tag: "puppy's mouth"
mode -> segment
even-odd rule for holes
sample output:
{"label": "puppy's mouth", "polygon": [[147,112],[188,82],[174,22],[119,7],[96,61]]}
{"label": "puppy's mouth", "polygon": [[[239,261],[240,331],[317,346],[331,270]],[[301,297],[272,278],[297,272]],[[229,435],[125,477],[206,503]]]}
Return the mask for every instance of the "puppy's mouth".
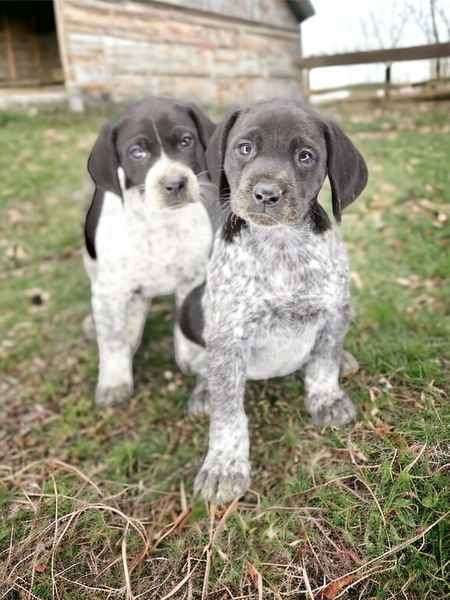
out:
{"label": "puppy's mouth", "polygon": [[167,200],[166,202],[166,206],[168,210],[178,210],[183,208],[189,205],[194,203],[196,201],[189,198],[184,198],[186,199],[179,199]]}
{"label": "puppy's mouth", "polygon": [[275,205],[260,204],[247,200],[247,202],[231,199],[232,212],[244,220],[259,226],[271,227],[284,226],[297,227],[302,221],[305,215],[305,212],[302,206],[293,206],[289,198],[286,198]]}
{"label": "puppy's mouth", "polygon": [[253,223],[258,225],[269,226],[274,226],[281,225],[280,221],[273,216],[265,212],[249,212],[245,219]]}

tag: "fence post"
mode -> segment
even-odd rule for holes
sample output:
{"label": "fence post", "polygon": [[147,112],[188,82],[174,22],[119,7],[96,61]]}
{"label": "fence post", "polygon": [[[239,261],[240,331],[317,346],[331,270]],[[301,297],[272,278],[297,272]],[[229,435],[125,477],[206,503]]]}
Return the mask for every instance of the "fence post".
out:
{"label": "fence post", "polygon": [[391,73],[392,63],[386,63],[385,68],[385,77],[384,88],[385,98],[389,98],[390,97],[391,87]]}

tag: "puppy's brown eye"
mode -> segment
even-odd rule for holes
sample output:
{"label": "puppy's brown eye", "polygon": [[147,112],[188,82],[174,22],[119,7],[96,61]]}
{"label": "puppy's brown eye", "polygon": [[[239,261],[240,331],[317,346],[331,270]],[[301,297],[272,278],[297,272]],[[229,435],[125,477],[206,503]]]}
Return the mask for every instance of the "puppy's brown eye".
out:
{"label": "puppy's brown eye", "polygon": [[150,153],[138,146],[133,146],[130,151],[130,155],[134,158],[139,160],[145,158],[149,156],[149,154]]}
{"label": "puppy's brown eye", "polygon": [[303,150],[299,153],[298,158],[299,162],[301,162],[303,164],[309,164],[313,161],[313,157],[311,153],[307,151]]}
{"label": "puppy's brown eye", "polygon": [[238,146],[238,150],[241,155],[245,156],[250,155],[252,151],[252,147],[250,144],[246,143]]}
{"label": "puppy's brown eye", "polygon": [[180,143],[180,146],[184,148],[191,147],[193,143],[193,139],[191,136],[187,135],[184,135]]}

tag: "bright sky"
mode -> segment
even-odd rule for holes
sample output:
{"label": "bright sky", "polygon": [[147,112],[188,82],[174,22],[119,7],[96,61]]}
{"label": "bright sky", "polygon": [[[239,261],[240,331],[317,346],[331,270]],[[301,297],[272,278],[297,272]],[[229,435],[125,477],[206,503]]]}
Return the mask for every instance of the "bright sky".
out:
{"label": "bright sky", "polygon": [[[433,42],[424,31],[424,24],[431,26],[429,0],[312,0],[316,14],[301,24],[303,56],[339,53],[360,50],[419,45]],[[310,72],[311,88],[333,87],[350,83],[383,81],[384,65],[362,65],[353,67],[342,67],[315,69]],[[414,82],[429,78],[429,61],[394,63],[393,70],[393,80]],[[437,7],[445,12],[446,18],[450,23],[450,0],[435,0]],[[440,41],[449,41],[449,33],[445,21],[441,18],[439,22]]]}

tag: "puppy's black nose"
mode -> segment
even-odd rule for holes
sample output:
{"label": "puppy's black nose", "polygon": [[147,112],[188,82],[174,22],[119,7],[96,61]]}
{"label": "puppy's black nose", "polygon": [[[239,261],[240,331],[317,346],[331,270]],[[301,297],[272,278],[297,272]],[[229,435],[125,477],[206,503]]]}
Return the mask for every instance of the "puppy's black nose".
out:
{"label": "puppy's black nose", "polygon": [[186,182],[185,178],[178,176],[168,177],[164,178],[163,182],[162,182],[164,189],[171,193],[177,193],[181,191],[185,186]]}
{"label": "puppy's black nose", "polygon": [[274,185],[266,183],[263,183],[256,185],[253,191],[253,197],[254,201],[258,204],[265,204],[271,206],[277,203],[280,199],[281,193],[278,187]]}

